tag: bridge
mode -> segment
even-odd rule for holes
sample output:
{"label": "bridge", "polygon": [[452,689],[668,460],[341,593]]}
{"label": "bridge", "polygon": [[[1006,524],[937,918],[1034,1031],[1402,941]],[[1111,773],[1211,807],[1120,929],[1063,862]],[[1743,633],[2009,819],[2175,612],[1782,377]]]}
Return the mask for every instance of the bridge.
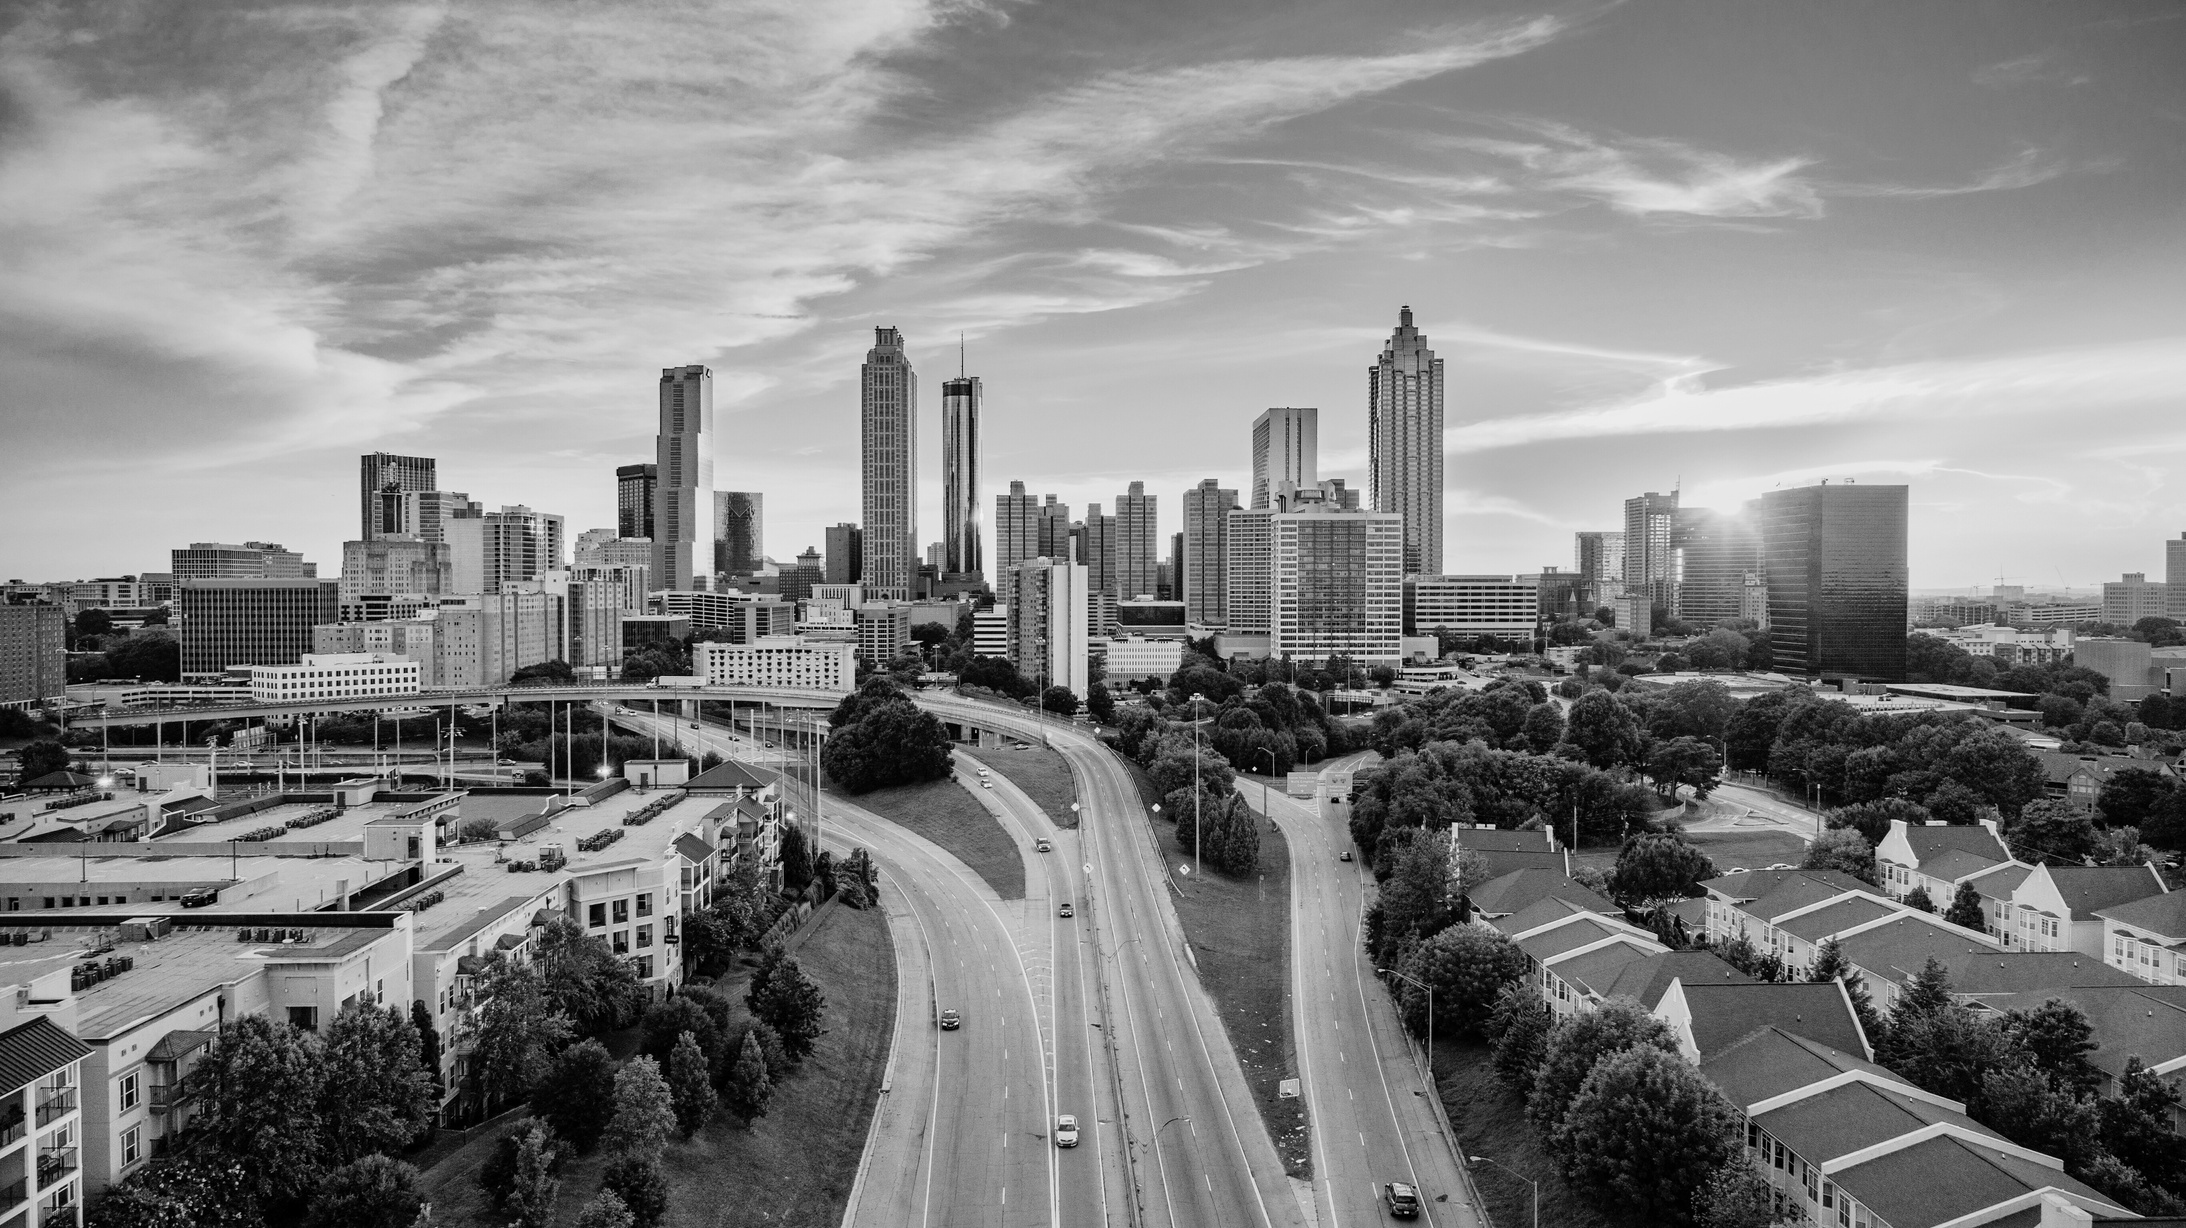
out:
{"label": "bridge", "polygon": [[599,700],[689,703],[702,701],[761,706],[832,710],[844,696],[828,691],[721,686],[661,687],[642,682],[619,683],[532,685],[428,690],[407,694],[276,702],[246,702],[185,707],[70,713],[65,721],[72,728],[94,729],[187,722],[260,719],[286,716],[428,708],[497,707],[507,703],[578,703]]}

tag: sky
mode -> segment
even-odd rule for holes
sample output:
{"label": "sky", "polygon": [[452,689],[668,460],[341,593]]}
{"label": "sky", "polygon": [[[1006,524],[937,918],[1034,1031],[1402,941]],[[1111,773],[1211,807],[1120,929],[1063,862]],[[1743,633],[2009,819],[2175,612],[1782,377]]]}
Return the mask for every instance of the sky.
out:
{"label": "sky", "polygon": [[1183,489],[1206,477],[1249,486],[1249,423],[1266,406],[1318,406],[1322,473],[1364,485],[1366,372],[1406,304],[1447,366],[1446,572],[1511,573],[1572,564],[1572,531],[1618,527],[1624,497],[1681,485],[1687,504],[1718,506],[1823,478],[1911,484],[1914,587],[2089,584],[2163,566],[2163,542],[2186,527],[2186,9],[2170,2],[1753,4],[1746,0],[1579,4],[900,0],[404,3],[50,2],[0,8],[0,524],[0,576],[42,581],[165,569],[168,549],[195,540],[280,540],[334,573],[356,523],[359,452],[436,456],[444,488],[566,515],[570,534],[613,523],[614,466],[652,458],[660,368],[700,362],[716,373],[717,487],[764,493],[767,553],[785,560],[858,514],[857,370],[877,325],[902,328],[921,384],[922,540],[939,540],[939,384],[964,361],[986,388],[986,498],[1016,479],[1084,508],[1143,479],[1175,532]]}

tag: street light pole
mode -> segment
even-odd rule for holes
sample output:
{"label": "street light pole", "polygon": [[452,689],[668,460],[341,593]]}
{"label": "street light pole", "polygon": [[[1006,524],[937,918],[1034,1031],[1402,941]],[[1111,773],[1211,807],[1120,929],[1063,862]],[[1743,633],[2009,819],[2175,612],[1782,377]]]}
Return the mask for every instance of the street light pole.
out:
{"label": "street light pole", "polygon": [[1434,1028],[1433,986],[1390,968],[1377,968],[1377,972],[1382,972],[1421,987],[1427,993],[1428,1005],[1427,1030],[1428,1034],[1428,1066],[1430,1081],[1433,1077],[1433,1052]]}
{"label": "street light pole", "polygon": [[[1203,724],[1196,718],[1192,725],[1195,737],[1194,770],[1194,788],[1195,878],[1203,877],[1203,838],[1201,822],[1202,792],[1200,780]],[[1195,693],[1191,698],[1194,716],[1198,716],[1197,705],[1204,700],[1203,694]]]}
{"label": "street light pole", "polygon": [[1538,1183],[1504,1164],[1489,1157],[1475,1155],[1467,1157],[1471,1162],[1492,1165],[1528,1184],[1531,1189],[1532,1223],[1534,1228],[1539,1228],[1539,1194]]}
{"label": "street light pole", "polygon": [[[1263,814],[1271,824],[1274,822],[1270,808],[1269,789],[1265,778],[1263,784]],[[1269,780],[1274,775],[1278,766],[1278,761],[1274,751],[1270,748],[1262,747],[1258,753],[1268,756],[1270,763],[1270,769]]]}

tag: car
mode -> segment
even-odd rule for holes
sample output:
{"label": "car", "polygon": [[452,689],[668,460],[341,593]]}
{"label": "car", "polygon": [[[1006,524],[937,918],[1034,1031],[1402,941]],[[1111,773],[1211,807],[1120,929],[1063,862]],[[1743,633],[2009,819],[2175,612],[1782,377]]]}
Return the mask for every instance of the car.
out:
{"label": "car", "polygon": [[1401,1182],[1391,1182],[1384,1186],[1384,1198],[1390,1215],[1395,1218],[1417,1218],[1420,1212],[1419,1193],[1415,1187]]}
{"label": "car", "polygon": [[1069,918],[1074,916],[1074,906],[1071,902],[1065,901],[1059,907],[1057,916],[1064,918]]}
{"label": "car", "polygon": [[1036,840],[1036,851],[1044,853],[1051,851],[1051,845],[1048,839],[1043,837]]}
{"label": "car", "polygon": [[1078,1140],[1078,1123],[1074,1115],[1064,1114],[1058,1116],[1055,1131],[1055,1140],[1058,1147],[1076,1147]]}
{"label": "car", "polygon": [[1345,862],[1352,862],[1354,858],[1353,852],[1348,849],[1340,851],[1339,860]]}
{"label": "car", "polygon": [[961,1018],[957,1010],[950,1008],[942,1011],[940,1017],[939,1024],[942,1030],[957,1030],[961,1024]]}
{"label": "car", "polygon": [[992,789],[992,781],[982,780],[979,785],[984,789]]}

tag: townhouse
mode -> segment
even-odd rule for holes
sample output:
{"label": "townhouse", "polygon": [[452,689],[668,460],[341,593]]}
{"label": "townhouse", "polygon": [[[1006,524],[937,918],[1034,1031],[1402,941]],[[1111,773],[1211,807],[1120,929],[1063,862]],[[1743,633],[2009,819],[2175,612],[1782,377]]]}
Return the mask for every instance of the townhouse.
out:
{"label": "townhouse", "polygon": [[2135,754],[2095,755],[2046,750],[2030,751],[2044,768],[2046,793],[2049,797],[2062,800],[2080,810],[2093,810],[2102,789],[2117,772],[2132,769],[2151,771],[2176,778],[2175,765],[2164,760]]}
{"label": "townhouse", "polygon": [[1974,825],[1951,826],[1935,821],[1920,826],[1893,819],[1890,831],[1875,848],[1878,877],[1885,892],[1900,900],[1917,888],[1923,889],[1939,911],[1950,906],[1958,881],[2013,860],[1995,821],[1985,819]]}
{"label": "townhouse", "polygon": [[1593,1008],[1605,995],[1606,988],[1627,964],[1669,951],[1649,931],[1561,898],[1549,897],[1516,914],[1492,922],[1492,927],[1507,935],[1527,958],[1529,975],[1558,1019]]}
{"label": "townhouse", "polygon": [[1561,899],[1606,916],[1621,916],[1621,909],[1560,870],[1534,867],[1514,870],[1477,885],[1467,893],[1473,921],[1484,924],[1514,915],[1543,900],[1551,898]]}
{"label": "townhouse", "polygon": [[1907,912],[1839,939],[1847,961],[1861,975],[1878,1010],[1889,1011],[1910,979],[1922,971],[1931,956],[1943,967],[1955,998],[1970,1005],[2001,996],[2051,989],[2135,984],[2137,979],[2089,955],[2071,951],[2004,950],[1992,940],[1918,912]]}
{"label": "townhouse", "polygon": [[1483,859],[1492,878],[1524,869],[1534,869],[1569,875],[1571,868],[1569,853],[1549,830],[1519,830],[1452,823],[1449,832],[1453,867],[1462,853],[1472,853]]}
{"label": "townhouse", "polygon": [[1755,871],[1721,877],[1705,883],[1708,937],[1715,941],[1747,940],[1757,951],[1777,956],[1792,975],[1803,978],[1812,967],[1822,945],[1910,910],[1879,894],[1857,879],[1837,871]]}
{"label": "townhouse", "polygon": [[2097,912],[2168,893],[2156,868],[2145,864],[2132,866],[2039,865],[2033,868],[2012,894],[2016,944],[2033,951],[2071,950],[2103,959],[2107,947],[2106,922]]}
{"label": "townhouse", "polygon": [[[2186,1069],[2186,986],[2156,986],[2141,984],[2057,988],[1985,999],[1982,1008],[1995,1011],[2032,1010],[2052,1000],[2070,1004],[2085,1016],[2098,1047],[2086,1056],[2104,1076],[2103,1094],[2115,1095],[2129,1058],[2139,1057],[2146,1068],[2159,1075],[2174,1076]],[[2186,1111],[2174,1110],[2174,1130],[2178,1127]]]}
{"label": "townhouse", "polygon": [[2168,892],[2096,909],[2094,914],[2103,921],[2103,949],[2105,962],[2154,985],[2186,985],[2186,892]]}

